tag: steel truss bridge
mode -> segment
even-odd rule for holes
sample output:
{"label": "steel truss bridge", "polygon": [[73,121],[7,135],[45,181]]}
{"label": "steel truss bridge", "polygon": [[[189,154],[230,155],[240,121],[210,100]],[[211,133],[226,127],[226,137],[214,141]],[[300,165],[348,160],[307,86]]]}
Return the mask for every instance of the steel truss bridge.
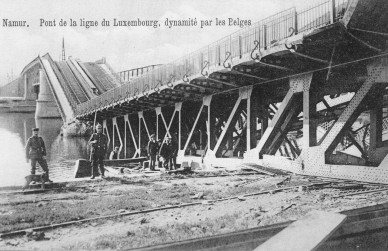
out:
{"label": "steel truss bridge", "polygon": [[74,118],[83,121],[97,121],[103,124],[105,133],[110,137],[110,147],[120,145],[120,158],[143,157],[150,134],[154,133],[163,143],[167,136],[172,136],[179,145],[178,163],[196,168],[227,167],[247,163],[253,163],[303,174],[381,183],[388,183],[388,145],[386,135],[388,124],[386,117],[388,72],[387,36],[388,30],[388,2],[384,0],[322,0],[312,7],[302,10],[292,8],[260,21],[252,25],[171,63],[157,67],[143,75],[76,106]]}

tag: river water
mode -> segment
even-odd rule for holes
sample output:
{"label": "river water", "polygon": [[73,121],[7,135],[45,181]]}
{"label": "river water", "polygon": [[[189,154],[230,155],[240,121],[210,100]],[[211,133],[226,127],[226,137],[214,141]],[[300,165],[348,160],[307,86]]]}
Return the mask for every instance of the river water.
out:
{"label": "river water", "polygon": [[[77,159],[88,159],[88,151],[87,144],[88,138],[70,138],[60,136],[60,130],[62,123],[62,119],[35,119],[34,113],[0,113],[0,186],[16,186],[24,184],[24,177],[30,173],[30,164],[26,162],[25,155],[25,151],[24,147],[27,140],[32,134],[31,129],[36,127],[40,128],[39,134],[44,140],[47,151],[47,160],[50,172],[50,179],[56,181],[65,180],[68,178],[73,178],[74,166]],[[37,173],[42,171],[39,166]]]}

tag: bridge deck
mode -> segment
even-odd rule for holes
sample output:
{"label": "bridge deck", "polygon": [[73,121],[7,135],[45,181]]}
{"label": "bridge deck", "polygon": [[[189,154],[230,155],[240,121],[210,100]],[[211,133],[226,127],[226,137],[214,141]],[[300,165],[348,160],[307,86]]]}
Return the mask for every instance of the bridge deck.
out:
{"label": "bridge deck", "polygon": [[63,62],[56,62],[56,65],[63,78],[66,81],[62,84],[67,84],[74,95],[75,99],[77,103],[81,103],[85,102],[89,99],[80,83],[75,77],[73,73],[69,67],[66,61],[61,61]]}
{"label": "bridge deck", "polygon": [[[367,46],[350,32],[350,28],[372,29],[364,25],[371,23],[366,19],[369,15],[378,16],[380,13],[383,21],[378,21],[373,31],[385,32],[386,27],[384,25],[386,5],[385,1],[379,0],[374,0],[372,6],[379,7],[379,11],[369,8],[369,1],[334,1],[330,0],[308,9],[299,11],[293,8],[280,13],[259,22],[248,28],[235,33],[183,58],[162,66],[132,81],[78,106],[77,111],[77,118],[84,119],[90,119],[96,108],[100,111],[109,108],[114,111],[114,107],[125,103],[133,113],[142,110],[144,106],[139,109],[132,109],[137,106],[131,103],[138,102],[148,103],[147,107],[151,109],[165,104],[160,93],[173,89],[174,93],[169,93],[171,100],[192,100],[198,98],[198,88],[202,89],[203,96],[235,89],[242,86],[261,83],[265,84],[278,85],[281,81],[277,79],[308,71],[315,70],[348,62],[376,54],[375,46],[383,46],[380,44]],[[379,35],[372,36],[368,35],[370,41],[384,41]],[[184,87],[188,93],[183,97],[179,95],[173,95]],[[156,98],[159,102],[146,102],[142,99]],[[120,113],[117,109],[117,113],[112,112],[111,118]],[[348,20],[340,21],[344,15]],[[335,11],[331,13],[333,6]]]}
{"label": "bridge deck", "polygon": [[100,93],[103,93],[109,90],[118,86],[118,83],[108,74],[106,72],[99,64],[88,62],[84,63],[79,64],[85,71],[92,80],[95,85]]}

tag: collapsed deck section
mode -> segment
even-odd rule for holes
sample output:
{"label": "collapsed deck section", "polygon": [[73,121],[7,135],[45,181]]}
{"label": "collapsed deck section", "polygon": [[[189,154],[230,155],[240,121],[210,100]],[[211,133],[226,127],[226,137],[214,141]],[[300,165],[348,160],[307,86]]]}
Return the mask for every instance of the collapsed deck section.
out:
{"label": "collapsed deck section", "polygon": [[69,59],[65,61],[53,61],[49,54],[47,54],[40,58],[41,66],[45,73],[46,78],[55,99],[55,101],[61,113],[63,120],[67,122],[74,120],[77,106],[78,105],[96,97],[115,87],[119,86],[120,82],[116,80],[112,71],[104,63],[85,63],[78,60]]}
{"label": "collapsed deck section", "polygon": [[120,85],[120,82],[118,81],[116,76],[112,74],[106,66],[107,65],[90,62],[80,63],[82,62],[78,63],[85,72],[90,79],[91,79],[99,93],[103,93],[107,91]]}

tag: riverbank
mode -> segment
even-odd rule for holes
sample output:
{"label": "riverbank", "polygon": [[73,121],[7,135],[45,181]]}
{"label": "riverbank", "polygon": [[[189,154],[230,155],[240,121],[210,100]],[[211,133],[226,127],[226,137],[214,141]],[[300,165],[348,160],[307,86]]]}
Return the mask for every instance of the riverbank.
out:
{"label": "riverbank", "polygon": [[[39,194],[1,194],[0,199],[1,208],[0,215],[0,233],[7,233],[18,230],[27,230],[27,234],[1,238],[0,249],[15,250],[37,249],[42,250],[111,250],[132,248],[219,234],[292,220],[296,220],[312,210],[338,211],[370,205],[385,201],[388,193],[384,191],[355,195],[349,194],[349,189],[374,188],[371,185],[291,175],[280,175],[272,176],[257,172],[237,171],[229,172],[222,170],[218,171],[196,173],[190,172],[173,173],[136,171],[129,174],[109,173],[110,177],[93,181],[69,182],[59,189]],[[44,230],[33,231],[30,229],[45,226]],[[35,236],[42,236],[34,238],[31,232],[45,233]],[[67,226],[54,225],[63,223]],[[345,191],[348,195],[341,196]]]}

